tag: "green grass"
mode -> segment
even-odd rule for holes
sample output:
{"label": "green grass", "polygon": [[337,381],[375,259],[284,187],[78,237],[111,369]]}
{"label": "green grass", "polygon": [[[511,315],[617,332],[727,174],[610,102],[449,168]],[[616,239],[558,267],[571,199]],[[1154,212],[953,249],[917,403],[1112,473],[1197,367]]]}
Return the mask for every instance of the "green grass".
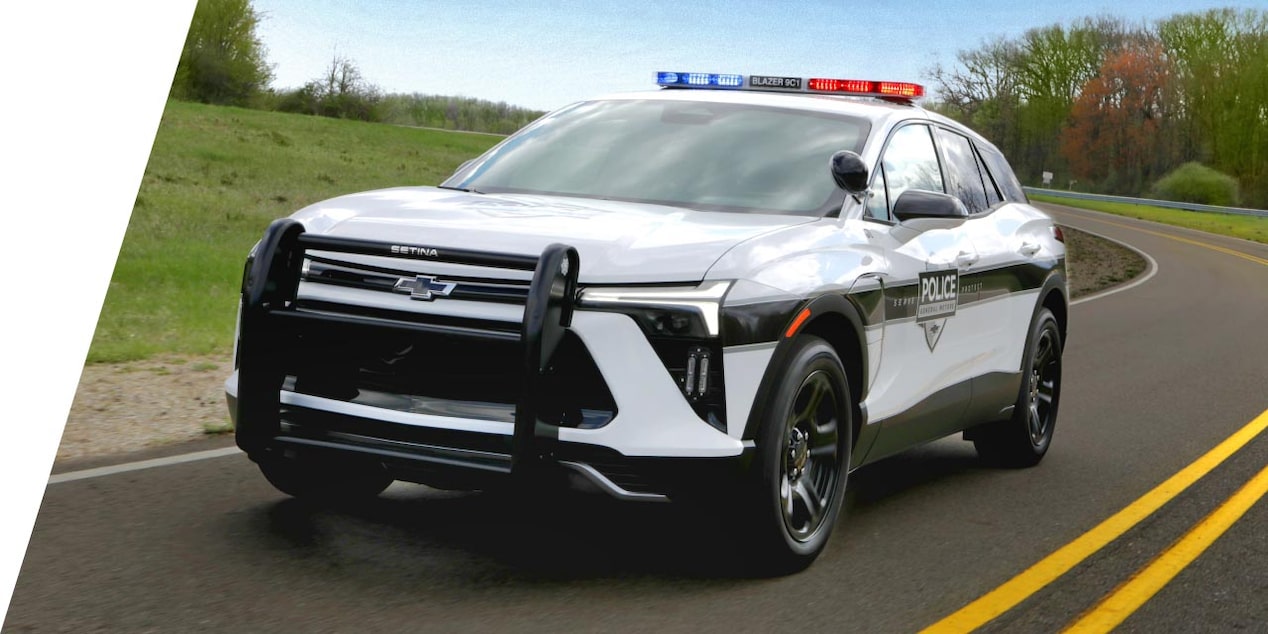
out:
{"label": "green grass", "polygon": [[1152,221],[1265,243],[1268,243],[1268,218],[1227,214],[1189,211],[1152,206],[1123,203],[1092,201],[1057,197],[1038,194],[1032,194],[1028,197],[1033,201],[1049,203],[1087,209]]}
{"label": "green grass", "polygon": [[391,186],[436,184],[466,160],[492,146],[500,138],[172,101],[168,103],[159,127],[88,356],[89,363],[145,359],[159,353],[196,355],[229,354],[243,260],[268,223],[311,203],[342,194]]}

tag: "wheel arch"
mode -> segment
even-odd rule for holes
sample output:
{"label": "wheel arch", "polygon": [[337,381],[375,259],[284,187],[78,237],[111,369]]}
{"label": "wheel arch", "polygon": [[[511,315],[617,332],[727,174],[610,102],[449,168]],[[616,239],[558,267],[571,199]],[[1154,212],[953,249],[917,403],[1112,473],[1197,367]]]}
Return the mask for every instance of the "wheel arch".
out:
{"label": "wheel arch", "polygon": [[[1036,316],[1040,307],[1049,309],[1056,319],[1062,347],[1063,349],[1067,338],[1068,312],[1067,284],[1065,276],[1058,271],[1047,278],[1040,294],[1041,299],[1035,310]],[[1032,315],[1031,328],[1033,329],[1034,319]]]}
{"label": "wheel arch", "polygon": [[[831,293],[818,296],[799,305],[782,329],[774,352],[759,384],[756,399],[751,407],[742,436],[746,440],[755,438],[762,414],[767,405],[766,399],[785,370],[793,343],[799,336],[812,335],[824,339],[836,352],[842,363],[851,397],[852,443],[858,442],[864,416],[861,405],[866,395],[867,377],[867,356],[866,336],[860,309],[845,296]],[[809,313],[802,323],[797,323],[807,309]]]}

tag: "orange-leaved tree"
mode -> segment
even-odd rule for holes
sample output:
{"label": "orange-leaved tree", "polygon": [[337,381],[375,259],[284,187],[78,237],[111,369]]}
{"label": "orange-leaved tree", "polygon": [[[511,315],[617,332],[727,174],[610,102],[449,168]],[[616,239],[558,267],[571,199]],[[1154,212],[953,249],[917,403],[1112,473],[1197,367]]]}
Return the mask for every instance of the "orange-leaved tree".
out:
{"label": "orange-leaved tree", "polygon": [[1136,195],[1177,160],[1174,138],[1168,125],[1175,109],[1172,88],[1172,67],[1160,44],[1151,37],[1134,39],[1106,57],[1097,76],[1086,82],[1072,109],[1068,128],[1062,138],[1061,151],[1074,175],[1085,182],[1097,183],[1099,189]]}

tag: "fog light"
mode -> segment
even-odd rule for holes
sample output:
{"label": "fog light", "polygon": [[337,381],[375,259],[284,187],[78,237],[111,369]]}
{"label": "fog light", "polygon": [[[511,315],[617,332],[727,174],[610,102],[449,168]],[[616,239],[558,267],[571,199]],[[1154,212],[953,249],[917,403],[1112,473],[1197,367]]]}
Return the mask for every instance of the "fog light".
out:
{"label": "fog light", "polygon": [[690,398],[697,398],[706,394],[708,387],[708,376],[710,361],[710,352],[708,348],[697,346],[689,349],[683,388],[684,394]]}

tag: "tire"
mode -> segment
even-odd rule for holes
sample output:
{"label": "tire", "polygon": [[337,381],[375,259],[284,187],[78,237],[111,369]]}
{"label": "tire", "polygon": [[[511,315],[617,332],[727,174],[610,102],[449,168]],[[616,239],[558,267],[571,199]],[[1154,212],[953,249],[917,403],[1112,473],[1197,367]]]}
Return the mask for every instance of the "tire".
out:
{"label": "tire", "polygon": [[836,352],[825,340],[804,334],[796,340],[783,375],[764,408],[756,439],[756,454],[744,504],[748,508],[749,544],[757,573],[779,575],[804,570],[823,551],[841,510],[848,472],[852,430],[852,405],[845,371]]}
{"label": "tire", "polygon": [[973,441],[979,456],[988,463],[1011,468],[1023,468],[1038,465],[1050,447],[1054,432],[1060,398],[1062,345],[1060,332],[1055,317],[1047,308],[1040,308],[1029,336],[1022,367],[1022,379],[1011,419],[986,426],[978,432]]}
{"label": "tire", "polygon": [[258,465],[265,478],[278,490],[293,497],[312,501],[341,503],[373,498],[387,488],[395,480],[381,464],[373,461],[320,459],[311,457],[291,458],[276,456],[267,456],[258,460]]}

